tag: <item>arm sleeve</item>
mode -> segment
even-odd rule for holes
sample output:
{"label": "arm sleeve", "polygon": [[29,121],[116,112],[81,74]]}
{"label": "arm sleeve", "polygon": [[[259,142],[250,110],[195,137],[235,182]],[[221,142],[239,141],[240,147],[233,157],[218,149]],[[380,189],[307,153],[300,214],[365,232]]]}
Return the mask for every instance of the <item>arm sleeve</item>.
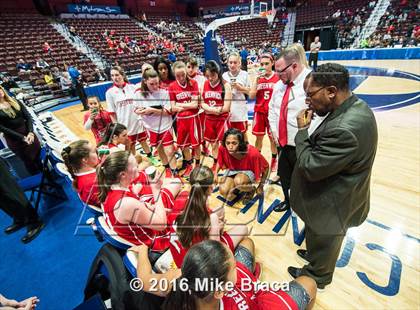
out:
{"label": "arm sleeve", "polygon": [[295,138],[297,159],[296,166],[306,179],[312,182],[323,180],[341,171],[353,161],[359,143],[353,133],[346,129],[334,128],[334,130],[324,131],[323,135],[317,141],[316,145],[312,145],[309,138],[307,129],[299,130]]}
{"label": "arm sleeve", "polygon": [[32,118],[30,114],[26,108],[25,105],[19,102],[19,106],[20,105],[24,120],[25,120],[27,130],[29,131],[27,132],[33,132],[33,123]]}
{"label": "arm sleeve", "polygon": [[111,113],[116,113],[115,111],[116,109],[114,99],[112,96],[110,91],[108,91],[106,92],[106,96],[107,110]]}
{"label": "arm sleeve", "polygon": [[89,112],[84,115],[84,126],[85,130],[90,130],[92,128],[93,120],[90,119],[90,114]]}
{"label": "arm sleeve", "polygon": [[275,91],[274,89],[273,92],[273,93],[271,98],[269,102],[268,109],[268,119],[271,132],[274,140],[277,141],[278,139],[278,127],[277,129],[278,124],[279,116],[274,105]]}
{"label": "arm sleeve", "polygon": [[0,132],[4,132],[3,133],[16,138],[17,139],[23,140],[24,139],[24,135],[21,134],[2,125],[0,125]]}

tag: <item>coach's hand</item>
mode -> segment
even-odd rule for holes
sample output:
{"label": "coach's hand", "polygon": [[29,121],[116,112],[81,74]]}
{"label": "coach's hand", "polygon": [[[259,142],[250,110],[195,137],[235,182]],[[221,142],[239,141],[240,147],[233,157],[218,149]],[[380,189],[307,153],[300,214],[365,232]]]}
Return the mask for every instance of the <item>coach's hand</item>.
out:
{"label": "coach's hand", "polygon": [[313,111],[309,109],[304,109],[300,111],[297,116],[297,124],[299,129],[301,129],[309,127],[311,123],[313,116]]}

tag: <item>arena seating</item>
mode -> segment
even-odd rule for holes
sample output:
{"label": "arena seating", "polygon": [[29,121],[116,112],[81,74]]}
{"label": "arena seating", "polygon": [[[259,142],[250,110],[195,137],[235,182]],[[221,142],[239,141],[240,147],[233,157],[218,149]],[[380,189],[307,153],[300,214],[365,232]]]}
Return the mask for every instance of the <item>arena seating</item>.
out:
{"label": "arena seating", "polygon": [[242,46],[249,48],[260,48],[262,43],[267,42],[267,41],[273,44],[281,43],[281,36],[284,26],[279,22],[277,24],[275,29],[270,29],[266,18],[257,18],[255,19],[239,21],[226,25],[220,26],[219,34],[223,35],[227,41],[232,42],[238,42],[237,47]]}
{"label": "arena seating", "polygon": [[[371,36],[368,43],[369,47],[387,47],[396,45],[407,46],[416,46],[420,41],[420,32],[418,28],[416,32],[415,26],[419,27],[420,13],[418,6],[417,1],[393,0],[387,10],[387,11],[382,17],[375,32]],[[384,36],[389,33],[389,36]]]}
{"label": "arena seating", "polygon": [[[0,72],[6,72],[13,76],[18,76],[23,80],[29,80],[33,86],[44,88],[44,95],[49,92],[54,91],[45,86],[44,74],[40,71],[34,70],[30,72],[18,72],[16,65],[20,58],[34,66],[38,58],[42,57],[51,67],[56,66],[62,71],[65,63],[74,65],[85,72],[84,73],[88,75],[94,71],[95,65],[86,57],[82,53],[78,51],[63,37],[51,25],[48,19],[38,14],[0,13],[0,38],[4,44],[4,48],[0,49]],[[42,46],[44,42],[48,42],[51,47],[51,53],[45,53]]]}
{"label": "arena seating", "polygon": [[[168,24],[172,23],[175,24],[179,23],[179,27],[176,27],[174,32],[178,29],[185,37],[176,39],[172,39],[175,43],[179,43],[183,45],[186,49],[186,51],[190,50],[189,51],[197,56],[203,55],[204,51],[202,40],[197,40],[197,34],[203,35],[204,33],[202,29],[196,25],[193,19],[188,17],[175,17],[172,15],[149,15],[147,18],[147,25],[151,27],[155,30],[159,32],[156,26],[159,22],[164,21]],[[165,32],[160,32],[163,36],[170,37],[171,31]],[[180,55],[181,58],[185,55]]]}
{"label": "arena seating", "polygon": [[[324,0],[314,0],[312,1],[305,1],[302,5],[297,7],[297,16],[296,25],[297,29],[302,28],[305,26],[309,27],[314,26],[332,25],[334,23],[334,19],[332,16],[338,9],[347,11],[348,9],[352,10],[356,10],[356,8],[360,8],[368,4],[369,0],[344,0],[340,1]],[[330,5],[327,4],[330,2]]]}
{"label": "arena seating", "polygon": [[[141,28],[131,19],[122,19],[110,18],[108,19],[64,19],[64,22],[69,26],[73,26],[75,29],[78,36],[82,39],[92,48],[103,56],[108,61],[112,63],[115,62],[122,66],[128,71],[134,71],[139,70],[141,65],[149,59],[147,57],[148,53],[142,43],[146,42],[148,37],[151,33]],[[128,36],[133,39],[136,39],[141,49],[141,53],[126,53],[118,55],[116,49],[110,49],[106,41],[102,36],[105,30],[111,31],[114,30],[116,39],[117,38]]]}

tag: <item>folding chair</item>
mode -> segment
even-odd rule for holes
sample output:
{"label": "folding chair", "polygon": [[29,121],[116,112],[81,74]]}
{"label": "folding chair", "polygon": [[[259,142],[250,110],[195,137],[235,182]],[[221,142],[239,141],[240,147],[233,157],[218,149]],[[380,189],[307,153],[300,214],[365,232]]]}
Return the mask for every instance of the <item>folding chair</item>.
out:
{"label": "folding chair", "polygon": [[19,186],[21,187],[23,191],[31,191],[30,201],[33,201],[35,192],[38,192],[36,199],[35,206],[35,210],[38,211],[39,205],[41,199],[41,195],[44,195],[61,199],[65,199],[65,197],[47,191],[46,188],[48,187],[52,187],[56,189],[60,189],[60,186],[51,180],[49,168],[48,166],[50,157],[50,152],[49,148],[45,146],[41,148],[40,157],[42,165],[42,169],[40,173],[24,178],[18,181]]}

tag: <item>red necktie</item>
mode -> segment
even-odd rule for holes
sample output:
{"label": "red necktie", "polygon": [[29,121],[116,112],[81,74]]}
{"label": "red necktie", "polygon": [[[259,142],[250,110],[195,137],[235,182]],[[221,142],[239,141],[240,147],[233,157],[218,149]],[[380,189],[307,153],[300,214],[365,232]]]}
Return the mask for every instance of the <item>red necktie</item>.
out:
{"label": "red necktie", "polygon": [[278,131],[279,133],[279,143],[281,147],[283,147],[287,144],[288,140],[287,135],[287,117],[289,98],[290,92],[293,86],[294,86],[293,82],[289,82],[285,91],[282,101],[280,110],[279,125]]}

